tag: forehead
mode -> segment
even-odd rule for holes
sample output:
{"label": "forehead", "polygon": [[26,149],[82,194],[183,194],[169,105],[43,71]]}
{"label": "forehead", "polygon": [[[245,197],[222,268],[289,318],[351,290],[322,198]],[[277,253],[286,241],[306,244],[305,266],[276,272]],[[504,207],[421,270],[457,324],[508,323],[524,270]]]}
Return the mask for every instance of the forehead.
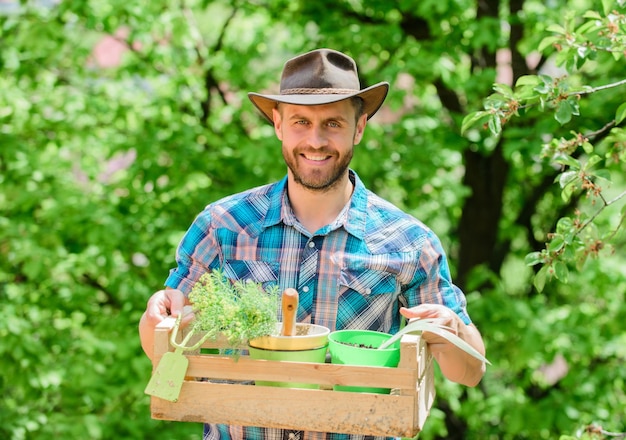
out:
{"label": "forehead", "polygon": [[350,119],[355,116],[355,111],[354,107],[350,101],[346,99],[338,102],[326,104],[314,105],[301,105],[282,103],[279,104],[279,109],[285,118],[286,118],[296,115],[310,118],[314,117],[321,118],[339,118]]}

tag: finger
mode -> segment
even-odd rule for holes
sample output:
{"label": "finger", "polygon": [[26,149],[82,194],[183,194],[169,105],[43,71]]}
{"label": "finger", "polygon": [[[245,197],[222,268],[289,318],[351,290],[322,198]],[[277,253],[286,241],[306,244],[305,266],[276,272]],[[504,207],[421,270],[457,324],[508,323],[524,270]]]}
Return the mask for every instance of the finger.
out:
{"label": "finger", "polygon": [[444,342],[428,342],[427,340],[428,346],[432,354],[436,355],[454,350],[453,346],[451,344]]}
{"label": "finger", "polygon": [[176,317],[183,313],[183,309],[185,305],[185,297],[183,293],[179,290],[173,289],[169,289],[165,291],[166,302],[168,306],[171,316]]}
{"label": "finger", "polygon": [[405,317],[410,319],[413,318],[428,318],[437,316],[437,312],[429,308],[421,306],[417,306],[409,309],[404,307],[400,307],[400,313]]}
{"label": "finger", "polygon": [[154,325],[156,325],[171,314],[176,314],[173,316],[177,316],[183,308],[180,304],[185,302],[185,298],[181,291],[170,289],[168,290],[161,290],[152,295],[148,301],[146,311],[146,319]]}
{"label": "finger", "polygon": [[[426,331],[425,330],[422,334],[423,341],[424,340],[432,350],[436,347],[440,348],[446,346],[450,346],[452,345],[449,340],[438,334]],[[455,331],[445,330],[450,332],[455,335]]]}
{"label": "finger", "polygon": [[159,291],[152,295],[148,301],[145,314],[147,320],[153,323],[159,323],[162,319],[168,315],[167,308],[168,307],[164,299],[164,291]]}

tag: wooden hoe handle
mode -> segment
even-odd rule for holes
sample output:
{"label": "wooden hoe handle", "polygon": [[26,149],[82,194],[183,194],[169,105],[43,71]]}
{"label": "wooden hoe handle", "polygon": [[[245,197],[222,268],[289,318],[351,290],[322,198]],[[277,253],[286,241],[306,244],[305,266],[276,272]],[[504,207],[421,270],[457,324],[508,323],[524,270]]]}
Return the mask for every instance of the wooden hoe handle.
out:
{"label": "wooden hoe handle", "polygon": [[281,334],[283,336],[295,336],[296,332],[296,323],[299,298],[298,292],[292,288],[286,288],[282,295],[282,312],[283,320]]}

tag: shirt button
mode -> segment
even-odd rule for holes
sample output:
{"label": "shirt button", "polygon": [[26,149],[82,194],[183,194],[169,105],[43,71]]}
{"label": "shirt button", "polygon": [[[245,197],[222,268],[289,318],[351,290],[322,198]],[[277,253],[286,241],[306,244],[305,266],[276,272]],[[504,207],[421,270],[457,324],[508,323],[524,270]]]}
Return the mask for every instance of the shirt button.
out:
{"label": "shirt button", "polygon": [[366,288],[365,290],[365,294],[367,294],[367,295],[371,294],[371,290],[370,288]]}
{"label": "shirt button", "polygon": [[309,291],[309,287],[308,286],[304,286],[302,289],[302,291],[306,293],[307,292]]}
{"label": "shirt button", "polygon": [[308,245],[310,248],[314,248],[315,247],[315,243],[311,241],[311,242],[308,243]]}

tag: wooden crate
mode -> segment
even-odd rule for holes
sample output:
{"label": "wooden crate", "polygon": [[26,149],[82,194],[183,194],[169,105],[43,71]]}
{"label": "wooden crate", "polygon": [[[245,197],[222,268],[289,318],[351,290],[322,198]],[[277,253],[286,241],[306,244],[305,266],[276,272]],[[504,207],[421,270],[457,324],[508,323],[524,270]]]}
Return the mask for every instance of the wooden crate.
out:
{"label": "wooden crate", "polygon": [[[235,357],[195,353],[186,355],[189,360],[189,367],[179,398],[175,403],[151,396],[151,415],[153,419],[189,422],[218,423],[312,431],[331,432],[384,436],[413,437],[422,429],[435,397],[432,356],[421,338],[415,335],[404,335],[401,341],[401,356],[398,368],[356,366],[276,361],[254,360],[245,355]],[[173,350],[168,340],[175,320],[168,318],[155,329],[155,355],[153,361],[155,368],[164,353]],[[216,383],[211,380],[249,381],[260,380],[319,384],[321,389],[304,389],[256,386],[248,384]],[[390,394],[352,393],[332,390],[333,385],[368,386],[393,389]],[[225,347],[222,341],[207,341],[203,347],[208,348]]]}

